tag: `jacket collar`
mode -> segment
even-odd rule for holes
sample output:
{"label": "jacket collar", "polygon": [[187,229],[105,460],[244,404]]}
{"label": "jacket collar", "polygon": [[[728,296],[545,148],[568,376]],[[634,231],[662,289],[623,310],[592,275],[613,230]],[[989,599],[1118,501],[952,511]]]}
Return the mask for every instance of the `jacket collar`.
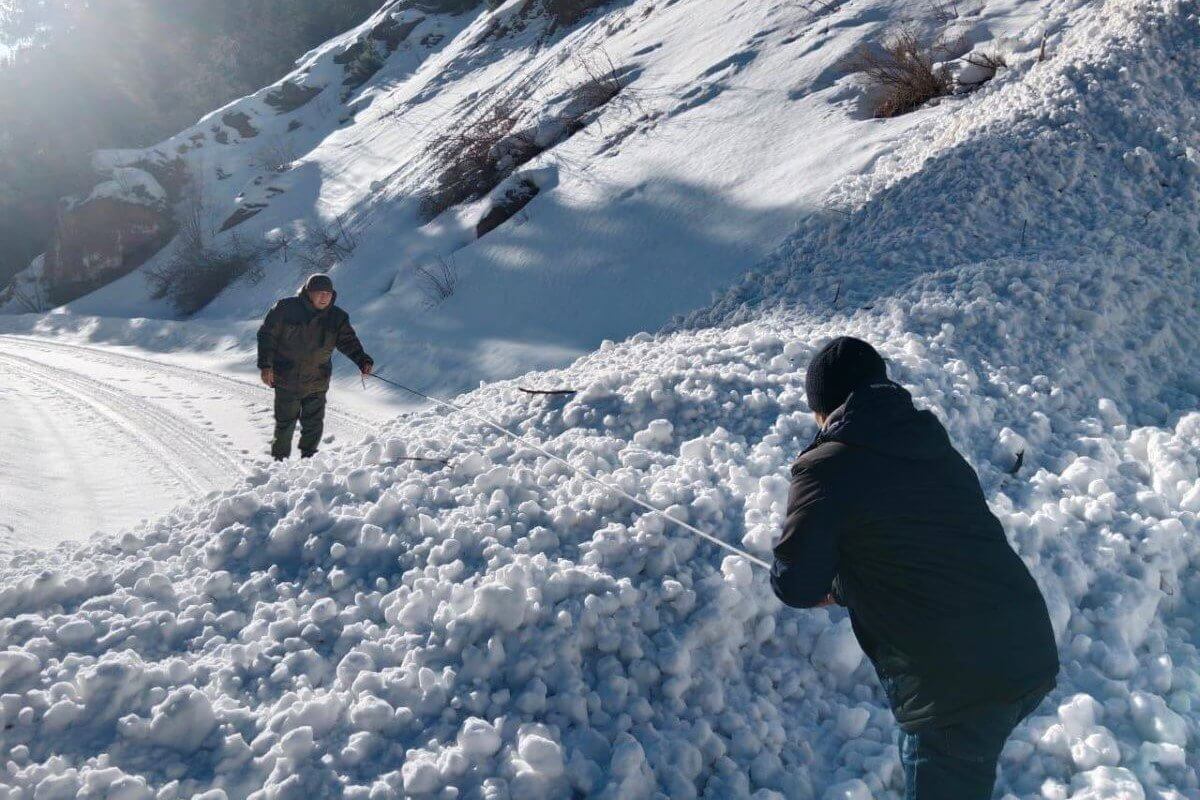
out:
{"label": "jacket collar", "polygon": [[803,452],[807,452],[827,442],[838,442],[871,450],[891,456],[915,460],[927,460],[941,457],[951,445],[948,435],[938,419],[931,412],[915,409],[910,392],[893,382],[887,381],[864,386],[852,392],[844,404],[829,414],[824,427]]}

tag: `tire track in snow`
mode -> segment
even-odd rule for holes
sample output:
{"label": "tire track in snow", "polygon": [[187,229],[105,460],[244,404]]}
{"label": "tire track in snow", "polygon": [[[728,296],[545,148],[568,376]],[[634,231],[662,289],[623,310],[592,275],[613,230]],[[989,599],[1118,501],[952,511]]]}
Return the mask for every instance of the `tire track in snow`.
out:
{"label": "tire track in snow", "polygon": [[[271,402],[262,395],[265,387],[207,370],[180,366],[150,358],[75,344],[22,336],[5,334],[0,336],[0,342],[29,348],[36,353],[39,348],[55,349],[85,357],[94,362],[105,363],[116,366],[133,365],[143,369],[149,367],[157,371],[194,381],[202,386],[205,382],[217,385],[223,393],[237,395],[239,399],[269,408]],[[352,412],[327,407],[326,415],[360,437],[373,434],[378,428],[377,423]]]}
{"label": "tire track in snow", "polygon": [[[29,529],[38,527],[37,515],[43,503],[30,503],[27,498],[30,489],[36,484],[38,494],[53,494],[55,522],[66,529],[83,530],[106,526],[108,506],[97,487],[85,479],[71,479],[69,491],[55,492],[65,475],[80,476],[88,474],[87,464],[82,462],[77,446],[64,433],[59,415],[55,414],[51,402],[41,402],[40,391],[20,388],[27,375],[12,373],[13,363],[0,359],[0,387],[5,387],[0,403],[17,430],[11,431],[0,456],[0,470],[4,475],[4,491],[0,498],[0,547],[18,545],[29,536]],[[31,432],[31,437],[49,445],[31,452],[22,448],[25,443],[16,432],[22,430]]]}
{"label": "tire track in snow", "polygon": [[222,447],[211,442],[209,434],[171,413],[96,379],[63,371],[26,357],[0,350],[0,359],[27,375],[31,374],[88,414],[106,422],[138,451],[151,455],[152,461],[172,475],[189,494],[205,494],[232,475],[242,474],[246,468]]}

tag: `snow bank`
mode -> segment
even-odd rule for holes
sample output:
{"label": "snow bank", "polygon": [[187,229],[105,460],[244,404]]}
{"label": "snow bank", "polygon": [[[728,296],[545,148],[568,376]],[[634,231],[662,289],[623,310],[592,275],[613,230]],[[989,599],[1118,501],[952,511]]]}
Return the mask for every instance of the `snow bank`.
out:
{"label": "snow bank", "polygon": [[[840,610],[783,610],[760,571],[463,417],[433,410],[397,418],[370,444],[255,473],[235,489],[110,540],[6,557],[0,568],[0,745],[8,797],[441,798],[894,798],[901,784],[891,714]],[[847,332],[875,342],[919,404],[936,412],[977,469],[992,507],[1046,594],[1065,666],[1057,690],[1014,735],[1001,760],[1000,793],[1027,800],[1182,800],[1200,794],[1200,654],[1194,640],[1200,596],[1200,340],[1195,216],[1200,23],[1195,2],[1110,4],[1078,12],[1059,52],[1018,82],[963,106],[961,123],[913,144],[876,180],[857,182],[867,198],[846,227],[804,229],[760,285],[795,300],[767,312],[746,286],[708,313],[744,321],[606,344],[563,371],[535,375],[538,384],[578,387],[574,398],[530,398],[508,383],[483,387],[460,402],[719,537],[764,555],[783,518],[787,465],[815,431],[803,394],[803,366],[829,336]],[[965,225],[1019,202],[1044,213],[1041,230],[1002,256],[998,231]],[[1095,160],[1095,153],[1126,153],[1137,136],[1156,175]],[[1063,163],[1083,165],[1072,177],[1104,195],[1047,189]],[[1012,176],[1012,132],[1029,138],[1021,163],[1040,188]],[[825,287],[843,279],[848,303],[833,311]],[[398,460],[406,453],[443,453],[450,466]],[[824,251],[841,255],[804,274],[793,267]],[[859,261],[844,248],[877,241]],[[952,187],[975,187],[970,198],[945,194]],[[900,195],[908,209],[875,204]]]}

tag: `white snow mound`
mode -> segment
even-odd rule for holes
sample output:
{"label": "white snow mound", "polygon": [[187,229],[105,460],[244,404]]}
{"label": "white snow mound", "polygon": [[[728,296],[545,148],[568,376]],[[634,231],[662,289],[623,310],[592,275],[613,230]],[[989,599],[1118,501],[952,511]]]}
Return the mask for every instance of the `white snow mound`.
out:
{"label": "white snow mound", "polygon": [[[274,798],[897,798],[901,786],[892,717],[840,609],[798,612],[779,606],[761,570],[572,475],[562,466],[462,416],[434,410],[397,418],[372,441],[252,475],[236,488],[111,540],[6,556],[0,575],[0,798]],[[803,397],[803,366],[828,337],[848,332],[876,343],[919,404],[936,412],[977,470],[992,507],[1047,596],[1064,664],[1057,690],[1015,733],[1002,758],[998,796],[1028,800],[1182,800],[1200,795],[1200,571],[1200,294],[1197,290],[1200,117],[1200,18],[1196,1],[1091,5],[1073,14],[1059,48],[1006,85],[969,99],[939,127],[924,129],[868,177],[835,187],[851,216],[805,225],[761,274],[694,319],[716,323],[610,344],[537,382],[581,389],[573,398],[529,398],[510,383],[487,385],[457,401],[725,540],[765,556],[783,518],[788,464],[816,430]],[[444,454],[451,466],[398,460],[404,454]]]}

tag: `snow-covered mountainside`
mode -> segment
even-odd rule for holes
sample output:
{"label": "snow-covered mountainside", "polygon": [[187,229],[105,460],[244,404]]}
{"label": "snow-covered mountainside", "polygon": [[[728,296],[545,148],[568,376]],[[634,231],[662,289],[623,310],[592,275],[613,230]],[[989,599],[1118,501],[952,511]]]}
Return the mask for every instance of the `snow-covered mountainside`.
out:
{"label": "snow-covered mountainside", "polygon": [[[958,3],[936,10],[893,0],[806,2],[512,0],[493,9],[471,0],[389,1],[373,19],[302,58],[286,79],[214,113],[155,148],[98,154],[105,182],[66,214],[60,241],[17,282],[24,304],[54,301],[39,277],[80,271],[107,285],[66,305],[66,312],[7,321],[8,330],[85,331],[94,339],[155,347],[156,332],[204,348],[234,331],[240,338],[232,350],[249,371],[253,326],[277,297],[292,293],[305,273],[327,267],[376,360],[419,385],[456,391],[535,368],[562,367],[608,338],[621,339],[702,305],[777,246],[804,217],[823,208],[829,186],[890,151],[922,121],[949,119],[962,98],[891,120],[869,119],[865,95],[845,65],[857,48],[908,18],[956,43],[955,51],[1002,55],[1008,64],[995,82],[1009,82],[1037,58],[1044,40],[1055,47],[1073,1]],[[175,262],[185,265],[173,284],[198,283],[184,298],[187,309],[218,295],[188,320],[184,337],[173,322],[118,326],[111,318],[179,318],[171,296],[154,300],[155,276]],[[250,259],[256,265],[228,288],[185,279],[232,269]],[[165,239],[172,242],[139,267],[120,277]],[[68,275],[67,289],[85,281]]]}
{"label": "snow-covered mountainside", "polygon": [[[361,444],[252,474],[234,489],[111,539],[4,556],[0,573],[0,797],[71,798],[742,798],[894,799],[901,784],[890,713],[842,611],[782,609],[760,569],[573,475],[564,467],[460,414],[429,409],[404,415]],[[1023,800],[1186,800],[1200,796],[1200,308],[1200,5],[1194,0],[1127,0],[1041,10],[1061,25],[1044,58],[1015,66],[994,86],[907,121],[906,141],[861,176],[849,176],[820,196],[835,210],[809,219],[753,277],[670,331],[606,344],[562,370],[526,375],[520,384],[579,388],[572,398],[529,397],[513,381],[489,384],[455,401],[733,544],[765,556],[781,524],[789,463],[815,431],[802,394],[805,363],[827,337],[848,332],[873,341],[890,360],[891,374],[940,417],[977,470],[991,506],[1047,596],[1064,666],[1054,694],[1016,731],[1001,760],[1000,795]],[[408,455],[449,458],[449,465],[401,460]]]}

